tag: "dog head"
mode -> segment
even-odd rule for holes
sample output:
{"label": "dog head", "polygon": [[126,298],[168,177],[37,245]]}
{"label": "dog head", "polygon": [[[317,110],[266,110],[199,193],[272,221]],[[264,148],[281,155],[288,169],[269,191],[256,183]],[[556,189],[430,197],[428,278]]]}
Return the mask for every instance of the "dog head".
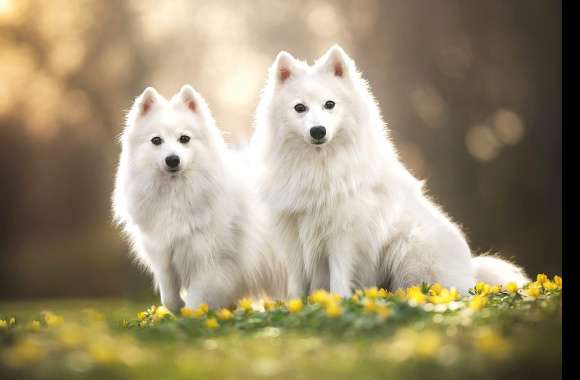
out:
{"label": "dog head", "polygon": [[164,98],[152,87],[147,88],[135,101],[127,119],[127,127],[122,139],[123,149],[127,149],[132,167],[137,168],[139,173],[149,173],[171,177],[176,177],[199,170],[208,169],[218,154],[217,150],[222,148],[223,138],[215,126],[214,120],[204,99],[189,85],[184,85],[179,92],[168,101]]}
{"label": "dog head", "polygon": [[340,47],[335,45],[312,65],[297,60],[287,52],[280,52],[270,70],[269,79],[269,115],[266,116],[274,127],[282,129],[274,133],[297,135],[303,139],[305,143],[320,148],[327,144],[331,144],[336,135],[356,124],[356,88],[359,78],[354,63]]}

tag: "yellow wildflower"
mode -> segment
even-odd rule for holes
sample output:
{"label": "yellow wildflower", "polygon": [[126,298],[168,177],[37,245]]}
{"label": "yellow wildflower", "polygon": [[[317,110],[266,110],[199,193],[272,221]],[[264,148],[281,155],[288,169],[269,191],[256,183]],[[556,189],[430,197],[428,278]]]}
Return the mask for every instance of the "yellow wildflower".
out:
{"label": "yellow wildflower", "polygon": [[372,287],[364,290],[364,296],[370,299],[374,299],[378,298],[379,294],[378,288],[376,287]]}
{"label": "yellow wildflower", "polygon": [[323,305],[327,303],[331,298],[330,294],[326,291],[322,289],[318,290],[317,290],[310,295],[309,297],[309,301],[314,304],[319,304]]}
{"label": "yellow wildflower", "polygon": [[137,314],[139,321],[141,321],[145,320],[145,319],[147,315],[148,314],[144,311],[142,311]]}
{"label": "yellow wildflower", "polygon": [[558,289],[558,288],[557,284],[549,280],[545,282],[544,281],[543,286],[545,290],[552,291]]}
{"label": "yellow wildflower", "polygon": [[239,301],[238,306],[241,309],[247,312],[251,311],[252,309],[252,301],[248,298],[244,298]]}
{"label": "yellow wildflower", "polygon": [[341,306],[336,302],[332,301],[325,304],[325,311],[328,316],[332,318],[334,318],[339,316],[343,313]]}
{"label": "yellow wildflower", "polygon": [[426,299],[426,297],[419,286],[415,286],[407,289],[407,291],[406,295],[410,302],[415,303],[421,304],[425,303]]}
{"label": "yellow wildflower", "polygon": [[469,308],[473,310],[479,310],[485,306],[487,302],[487,300],[486,296],[477,294],[479,295],[475,295],[470,301],[469,304]]}
{"label": "yellow wildflower", "polygon": [[267,298],[263,300],[263,305],[265,310],[267,311],[271,311],[275,309],[277,304],[276,302],[268,298]]}
{"label": "yellow wildflower", "polygon": [[153,316],[155,321],[158,321],[163,319],[166,317],[171,316],[171,312],[164,306],[161,306],[157,307]]}
{"label": "yellow wildflower", "polygon": [[182,307],[180,310],[180,315],[183,317],[189,318],[193,318],[194,312],[194,310],[190,308],[186,307]]}
{"label": "yellow wildflower", "polygon": [[536,280],[536,282],[540,284],[544,284],[545,282],[549,281],[547,275],[545,274],[538,274]]}
{"label": "yellow wildflower", "polygon": [[378,292],[379,297],[384,298],[388,297],[389,296],[389,292],[385,289],[384,288],[380,288]]}
{"label": "yellow wildflower", "polygon": [[558,287],[559,288],[561,289],[562,287],[562,277],[555,275],[553,279],[553,281]]}
{"label": "yellow wildflower", "polygon": [[483,295],[487,295],[490,291],[490,286],[487,284],[483,282],[478,282],[475,286],[475,290],[477,294]]}
{"label": "yellow wildflower", "polygon": [[475,344],[477,348],[481,351],[485,352],[499,358],[504,358],[508,355],[511,350],[511,346],[510,342],[503,337],[490,327],[482,327],[477,331]]}
{"label": "yellow wildflower", "polygon": [[62,316],[59,316],[51,312],[45,312],[44,315],[44,319],[47,325],[47,326],[52,327],[57,326],[62,324],[64,320]]}
{"label": "yellow wildflower", "polygon": [[202,304],[200,304],[193,312],[193,317],[197,319],[201,319],[203,317],[208,313],[209,309],[209,308],[208,304],[204,303]]}
{"label": "yellow wildflower", "polygon": [[539,284],[535,282],[536,283],[531,283],[526,290],[526,294],[531,297],[535,298],[539,297],[541,293]]}
{"label": "yellow wildflower", "polygon": [[298,298],[288,301],[287,306],[288,311],[292,313],[296,313],[301,311],[302,310],[304,305],[303,304],[302,300]]}
{"label": "yellow wildflower", "polygon": [[433,296],[437,296],[440,295],[443,289],[443,288],[440,283],[436,283],[432,285],[429,290],[429,294]]}
{"label": "yellow wildflower", "polygon": [[5,320],[0,320],[0,329],[6,328],[8,326],[8,322]]}
{"label": "yellow wildflower", "polygon": [[435,304],[446,304],[459,299],[461,297],[460,296],[456,289],[452,287],[448,290],[449,289],[444,288],[440,290],[438,295],[433,295],[428,298],[428,302]]}
{"label": "yellow wildflower", "polygon": [[377,305],[375,301],[371,299],[367,299],[363,301],[363,309],[365,313],[374,313],[377,309]]}
{"label": "yellow wildflower", "polygon": [[518,285],[514,282],[509,282],[506,286],[506,290],[510,293],[514,294],[517,293],[518,289]]}
{"label": "yellow wildflower", "polygon": [[219,310],[218,310],[216,314],[219,319],[222,320],[229,320],[233,318],[234,316],[232,312],[228,309],[227,308],[223,308]]}
{"label": "yellow wildflower", "polygon": [[215,329],[219,327],[219,325],[218,321],[214,318],[210,318],[205,321],[205,323],[206,327],[210,329]]}
{"label": "yellow wildflower", "polygon": [[495,285],[491,287],[490,286],[489,292],[492,294],[496,294],[501,292],[502,290],[502,286],[500,285]]}

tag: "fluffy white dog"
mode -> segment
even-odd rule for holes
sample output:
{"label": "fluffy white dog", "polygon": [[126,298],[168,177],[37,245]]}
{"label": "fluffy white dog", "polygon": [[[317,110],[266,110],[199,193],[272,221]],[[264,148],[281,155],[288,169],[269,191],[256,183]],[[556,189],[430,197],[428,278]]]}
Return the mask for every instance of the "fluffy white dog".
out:
{"label": "fluffy white dog", "polygon": [[162,304],[175,313],[183,306],[194,307],[206,302],[212,307],[228,306],[245,296],[268,296],[279,299],[285,297],[287,281],[284,262],[270,244],[273,240],[269,234],[268,212],[263,208],[252,182],[238,157],[228,149],[204,99],[191,86],[187,85],[168,102],[152,88],[147,88],[136,100],[127,118],[127,123],[121,138],[122,148],[113,197],[113,208],[116,221],[123,226],[139,262],[151,271],[160,293]]}
{"label": "fluffy white dog", "polygon": [[426,282],[456,288],[464,294],[479,279],[493,284],[514,281],[522,285],[527,279],[521,268],[495,257],[472,257],[470,249],[462,232],[439,207],[424,194],[421,181],[413,177],[400,161],[387,133],[377,103],[354,63],[339,46],[334,46],[312,66],[296,59],[286,52],[279,53],[272,67],[256,114],[256,130],[251,143],[259,171],[261,192],[273,212],[278,233],[289,259],[289,296],[299,296],[321,287],[347,297],[355,287],[381,286],[396,289]]}

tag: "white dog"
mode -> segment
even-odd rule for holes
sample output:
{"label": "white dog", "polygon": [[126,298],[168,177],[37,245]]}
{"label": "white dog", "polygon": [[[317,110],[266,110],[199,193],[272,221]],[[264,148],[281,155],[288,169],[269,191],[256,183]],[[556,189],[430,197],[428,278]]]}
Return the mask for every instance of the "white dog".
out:
{"label": "white dog", "polygon": [[347,297],[355,287],[381,286],[396,289],[426,282],[456,288],[463,294],[480,279],[494,284],[514,281],[521,284],[528,280],[520,268],[495,257],[472,258],[467,242],[461,231],[439,207],[424,194],[421,182],[412,176],[399,160],[393,145],[389,140],[377,103],[354,63],[339,46],[334,46],[312,66],[297,60],[285,52],[279,53],[272,67],[256,114],[256,130],[251,143],[259,166],[261,191],[275,217],[279,237],[282,241],[289,259],[289,296],[299,296],[321,287]]}
{"label": "white dog", "polygon": [[127,118],[127,123],[121,138],[122,148],[113,197],[113,208],[116,221],[122,225],[133,246],[138,261],[151,271],[158,287],[163,305],[175,313],[184,305],[194,308],[205,302],[212,307],[229,306],[244,296],[268,296],[280,299],[285,297],[287,281],[283,257],[277,258],[268,229],[268,213],[262,206],[256,191],[235,153],[228,150],[205,101],[191,86],[186,85],[168,102],[152,88],[147,88],[136,100]]}

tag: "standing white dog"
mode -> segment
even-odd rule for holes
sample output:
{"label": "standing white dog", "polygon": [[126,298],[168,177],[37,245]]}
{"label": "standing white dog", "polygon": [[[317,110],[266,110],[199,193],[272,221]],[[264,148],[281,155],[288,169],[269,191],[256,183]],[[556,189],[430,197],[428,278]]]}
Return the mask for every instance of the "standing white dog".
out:
{"label": "standing white dog", "polygon": [[289,296],[299,296],[321,287],[347,297],[355,287],[381,286],[398,289],[425,282],[456,288],[463,293],[475,284],[476,279],[496,284],[514,281],[520,284],[528,281],[521,269],[508,262],[492,257],[472,258],[467,242],[457,225],[423,193],[422,183],[412,176],[399,160],[395,150],[387,135],[377,103],[353,62],[340,47],[334,46],[312,66],[297,60],[285,52],[279,53],[270,71],[268,82],[257,110],[256,127],[252,145],[260,170],[261,192],[274,214],[278,230],[289,259]]}
{"label": "standing white dog", "polygon": [[127,117],[127,123],[121,139],[122,148],[113,198],[115,220],[122,225],[131,242],[138,261],[151,271],[159,288],[162,304],[175,313],[185,304],[180,293],[184,293],[186,307],[195,307],[204,302],[213,307],[229,306],[244,296],[268,296],[280,299],[285,297],[287,280],[282,258],[278,259],[270,242],[268,215],[253,188],[250,176],[246,176],[240,160],[228,149],[203,98],[188,84],[168,102],[152,88],[147,88],[137,99]]}

